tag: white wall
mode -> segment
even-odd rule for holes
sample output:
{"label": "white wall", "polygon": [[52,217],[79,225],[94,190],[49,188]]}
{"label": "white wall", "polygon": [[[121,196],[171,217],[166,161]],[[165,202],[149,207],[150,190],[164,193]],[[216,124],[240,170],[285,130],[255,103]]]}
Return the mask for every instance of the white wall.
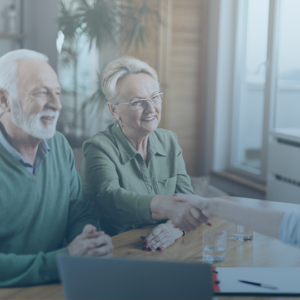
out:
{"label": "white wall", "polygon": [[206,121],[205,144],[206,145],[205,154],[204,173],[207,174],[213,170],[223,170],[227,168],[230,155],[230,135],[228,134],[231,130],[232,91],[233,83],[233,58],[234,46],[235,23],[231,20],[235,18],[234,0],[210,0],[210,7],[209,38],[209,43],[208,77],[206,105]]}

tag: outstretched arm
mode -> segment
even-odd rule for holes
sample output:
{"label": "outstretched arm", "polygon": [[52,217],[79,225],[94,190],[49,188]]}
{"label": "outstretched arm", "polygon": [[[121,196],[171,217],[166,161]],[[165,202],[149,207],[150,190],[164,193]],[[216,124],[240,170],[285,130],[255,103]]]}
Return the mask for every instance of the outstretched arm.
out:
{"label": "outstretched arm", "polygon": [[192,195],[177,194],[179,195],[174,195],[174,199],[187,202],[195,208],[202,211],[202,213],[208,217],[216,216],[231,222],[239,224],[252,230],[274,238],[279,238],[280,231],[280,227],[284,213],[285,212],[260,208],[256,208],[248,207],[219,198],[214,198],[210,199]]}
{"label": "outstretched arm", "polygon": [[163,220],[172,218],[175,225],[182,227],[183,230],[190,231],[201,225],[200,215],[199,220],[194,218],[190,213],[190,206],[186,203],[179,203],[173,200],[172,195],[144,195],[131,191],[126,190],[120,186],[120,179],[114,162],[109,158],[107,154],[92,145],[85,154],[85,167],[83,171],[89,186],[89,197],[95,201],[101,210],[101,214],[114,220],[120,224],[127,225],[156,224],[155,220]]}

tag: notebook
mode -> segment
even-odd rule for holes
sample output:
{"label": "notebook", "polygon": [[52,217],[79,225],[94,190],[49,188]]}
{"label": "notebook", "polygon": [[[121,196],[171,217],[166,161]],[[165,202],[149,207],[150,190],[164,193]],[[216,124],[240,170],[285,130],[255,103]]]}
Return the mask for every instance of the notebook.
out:
{"label": "notebook", "polygon": [[[215,295],[239,295],[280,296],[300,296],[300,268],[244,268],[216,267],[213,275]],[[278,289],[270,289],[257,286],[240,282],[238,281],[241,280],[270,285]]]}

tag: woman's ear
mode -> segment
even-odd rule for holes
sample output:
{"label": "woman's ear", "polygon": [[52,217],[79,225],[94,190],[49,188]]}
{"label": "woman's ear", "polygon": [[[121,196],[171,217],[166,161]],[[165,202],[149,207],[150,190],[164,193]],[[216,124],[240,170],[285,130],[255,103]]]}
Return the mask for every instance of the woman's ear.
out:
{"label": "woman's ear", "polygon": [[120,117],[117,111],[117,109],[116,105],[114,105],[108,102],[108,104],[107,102],[108,108],[112,116],[118,121]]}
{"label": "woman's ear", "polygon": [[8,99],[9,99],[8,95],[9,96],[8,92],[5,90],[0,88],[0,107],[1,115],[2,115],[6,112],[10,111],[9,103]]}

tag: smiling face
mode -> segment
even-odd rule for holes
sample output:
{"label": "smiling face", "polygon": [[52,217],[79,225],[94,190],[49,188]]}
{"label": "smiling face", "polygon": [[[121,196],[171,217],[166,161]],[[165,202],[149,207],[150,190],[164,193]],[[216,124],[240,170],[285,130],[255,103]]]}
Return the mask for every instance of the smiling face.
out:
{"label": "smiling face", "polygon": [[[133,110],[131,105],[109,105],[110,111],[119,123],[125,135],[132,137],[140,138],[145,136],[157,129],[159,123],[161,118],[161,102],[159,105],[155,106],[148,101],[144,109],[138,110]],[[116,84],[119,97],[118,102],[130,102],[139,99],[149,98],[160,92],[156,81],[148,74],[141,73],[126,77]]]}
{"label": "smiling face", "polygon": [[50,138],[55,134],[57,121],[61,108],[62,108],[60,100],[60,87],[56,74],[49,64],[43,61],[38,61],[26,60],[18,62],[17,80],[18,84],[18,99],[12,99],[10,106],[11,119],[15,125],[16,125],[28,134],[39,139],[45,139]]}

